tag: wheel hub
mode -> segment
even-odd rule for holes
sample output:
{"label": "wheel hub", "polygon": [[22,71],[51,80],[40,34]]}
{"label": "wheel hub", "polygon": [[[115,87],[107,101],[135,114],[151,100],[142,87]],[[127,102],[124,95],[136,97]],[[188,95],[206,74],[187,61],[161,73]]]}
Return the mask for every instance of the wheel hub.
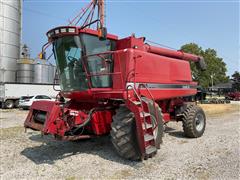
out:
{"label": "wheel hub", "polygon": [[198,131],[202,131],[202,130],[204,127],[204,118],[202,114],[197,114],[195,118],[195,123],[197,132]]}

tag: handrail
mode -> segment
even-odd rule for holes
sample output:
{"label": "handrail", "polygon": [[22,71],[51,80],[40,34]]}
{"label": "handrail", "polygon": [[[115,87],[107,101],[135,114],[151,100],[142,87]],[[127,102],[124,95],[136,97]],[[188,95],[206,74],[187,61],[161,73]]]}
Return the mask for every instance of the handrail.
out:
{"label": "handrail", "polygon": [[60,79],[57,79],[57,73],[57,68],[56,68],[54,76],[53,85],[53,90],[61,92],[59,91],[62,91],[55,88],[56,82],[58,80]]}
{"label": "handrail", "polygon": [[[94,73],[90,72],[87,68],[86,66],[85,69],[86,72],[87,78],[91,78],[93,76],[99,76],[110,75],[112,77],[115,75],[120,75],[120,80],[121,78],[122,85],[124,85],[121,69],[121,64],[119,58],[118,61],[120,71],[118,72],[100,73],[102,72],[98,73]],[[87,58],[90,57],[96,56],[100,58],[100,60],[105,60],[106,58],[102,56],[105,55],[109,55],[107,54],[111,55],[115,53],[115,51],[107,51],[105,52],[104,52],[93,54],[83,56],[83,60],[84,58],[87,62],[87,64],[90,60]],[[85,66],[85,62],[84,65]],[[89,71],[89,73],[87,72]]]}
{"label": "handrail", "polygon": [[[142,85],[147,91],[151,98],[153,102],[154,108],[155,117],[157,118],[157,126],[159,121],[156,108],[155,100],[153,96],[148,88],[146,84],[142,83],[141,82],[138,86],[139,91],[141,94],[140,89]],[[153,129],[155,129],[154,127]]]}
{"label": "handrail", "polygon": [[155,102],[155,100],[153,96],[149,90],[146,84],[142,83],[141,82],[138,86],[138,88],[139,90],[142,85],[147,91],[153,101]]}
{"label": "handrail", "polygon": [[[126,89],[127,91],[127,99],[129,99],[128,93],[129,87],[131,87],[134,93],[137,97],[139,100],[139,101],[141,104],[142,109],[143,109],[143,105],[141,97],[139,96],[134,86],[132,85],[128,85]],[[143,116],[144,120],[144,124],[146,130],[147,128],[146,121],[144,111],[142,111]]]}

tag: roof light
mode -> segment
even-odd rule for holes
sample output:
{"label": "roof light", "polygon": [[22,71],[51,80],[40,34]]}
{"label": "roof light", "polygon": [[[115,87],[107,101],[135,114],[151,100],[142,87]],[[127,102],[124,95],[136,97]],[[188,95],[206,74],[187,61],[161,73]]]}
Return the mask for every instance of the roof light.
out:
{"label": "roof light", "polygon": [[51,36],[51,33],[50,32],[47,34],[48,38],[52,37]]}
{"label": "roof light", "polygon": [[68,31],[70,33],[75,33],[76,29],[74,28],[69,28]]}
{"label": "roof light", "polygon": [[54,32],[52,31],[51,31],[46,35],[50,38],[53,34],[54,36]]}
{"label": "roof light", "polygon": [[60,29],[61,33],[66,33],[66,31],[67,33],[66,28],[62,28]]}
{"label": "roof light", "polygon": [[60,33],[59,29],[56,29],[55,32],[55,34],[59,34]]}

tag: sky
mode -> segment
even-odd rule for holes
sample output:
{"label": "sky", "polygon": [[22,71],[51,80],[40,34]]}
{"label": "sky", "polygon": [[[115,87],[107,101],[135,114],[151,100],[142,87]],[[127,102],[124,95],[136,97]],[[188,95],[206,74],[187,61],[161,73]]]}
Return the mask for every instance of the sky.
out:
{"label": "sky", "polygon": [[[240,45],[239,41],[240,25],[239,18],[240,14],[239,10],[240,4],[239,0],[148,0],[106,0],[106,25],[109,33],[117,35],[120,39],[129,36],[133,33],[138,37],[144,36],[148,40],[156,42],[173,48],[178,49],[184,44],[193,42],[196,43],[204,49],[211,48],[217,50],[219,57],[223,58],[228,70],[227,75],[231,75],[235,71],[240,71]],[[30,47],[31,55],[34,59],[41,50],[42,45],[47,42],[46,32],[54,27],[68,24],[68,20],[76,16],[80,10],[88,4],[91,0],[24,0],[23,5],[23,32],[22,43],[26,44]]]}

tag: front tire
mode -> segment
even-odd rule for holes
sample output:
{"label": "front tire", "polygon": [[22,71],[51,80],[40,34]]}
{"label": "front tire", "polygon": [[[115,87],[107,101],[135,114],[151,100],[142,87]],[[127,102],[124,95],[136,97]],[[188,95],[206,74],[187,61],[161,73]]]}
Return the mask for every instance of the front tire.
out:
{"label": "front tire", "polygon": [[120,106],[120,108],[116,110],[116,114],[113,117],[113,121],[111,125],[112,129],[110,133],[111,135],[111,141],[117,152],[120,156],[126,159],[133,160],[140,160],[141,158],[140,151],[137,142],[135,121],[134,114],[128,109],[124,106]]}
{"label": "front tire", "polygon": [[205,130],[206,124],[206,119],[205,114],[201,107],[194,105],[189,105],[186,109],[183,114],[183,120],[182,118],[183,123],[183,127],[184,133],[186,137],[195,138],[201,137],[203,134]]}

